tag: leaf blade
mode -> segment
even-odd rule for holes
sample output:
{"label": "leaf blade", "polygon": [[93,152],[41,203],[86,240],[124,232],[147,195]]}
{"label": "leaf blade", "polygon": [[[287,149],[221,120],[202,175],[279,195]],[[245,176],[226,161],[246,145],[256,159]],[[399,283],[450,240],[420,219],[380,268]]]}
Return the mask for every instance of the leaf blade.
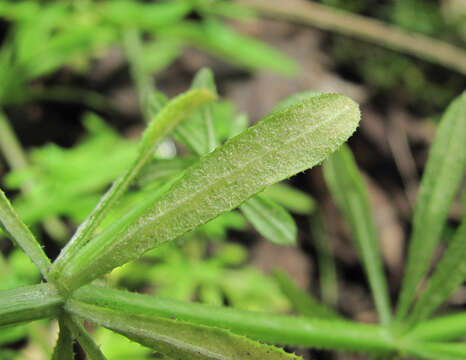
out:
{"label": "leaf blade", "polygon": [[324,173],[324,177],[334,199],[349,224],[360,255],[362,259],[367,277],[369,282],[376,307],[382,323],[386,324],[390,321],[391,315],[386,280],[383,270],[382,263],[380,256],[379,245],[372,217],[366,188],[351,152],[348,147],[343,146],[339,151],[335,153],[325,162],[323,167]]}
{"label": "leaf blade", "polygon": [[295,221],[285,209],[276,203],[259,195],[257,195],[244,202],[240,207],[241,210],[259,233],[272,242],[281,245],[296,245],[297,229]]}
{"label": "leaf blade", "polygon": [[241,336],[231,333],[226,330],[201,325],[197,325],[184,321],[160,318],[155,316],[147,317],[135,314],[125,314],[117,311],[72,301],[67,304],[67,309],[77,315],[100,325],[104,326],[125,336],[132,340],[152,348],[174,360],[192,359],[197,360],[240,360],[245,358],[258,360],[265,358],[275,360],[298,359],[298,357],[284,352],[283,350],[269,345],[262,344]]}
{"label": "leaf blade", "polygon": [[[121,234],[116,241],[104,243],[90,242],[69,262],[61,274],[60,282],[71,289],[78,287],[107,272],[113,268],[138,257],[146,251],[174,238],[210,220],[221,213],[234,208],[269,185],[282,180],[317,164],[343,143],[356,129],[360,116],[357,104],[345,96],[331,94],[313,98],[279,113],[273,114],[228,142],[203,158],[199,163],[186,171],[184,176],[142,217]],[[134,235],[139,239],[135,243]]]}
{"label": "leaf blade", "polygon": [[437,135],[431,148],[422,180],[414,213],[413,228],[408,253],[408,258],[397,308],[396,318],[401,321],[407,314],[414,298],[416,290],[427,269],[435,247],[439,239],[450,207],[457,189],[464,174],[464,169],[466,165],[466,93],[463,93],[450,104],[443,116],[437,131]]}
{"label": "leaf blade", "polygon": [[42,275],[47,279],[48,275],[47,275],[49,267],[51,263],[49,259],[44,252],[42,248],[26,225],[21,220],[14,210],[3,191],[0,188],[0,226],[9,236],[13,240],[19,245],[36,265],[39,269]]}
{"label": "leaf blade", "polygon": [[446,251],[428,283],[427,287],[422,294],[420,298],[416,303],[410,316],[408,322],[412,325],[427,318],[463,283],[466,278],[466,217],[464,217],[460,226],[457,230]]}
{"label": "leaf blade", "polygon": [[88,217],[80,226],[70,241],[61,252],[59,256],[52,266],[50,271],[53,278],[57,278],[65,265],[86,243],[93,232],[101,222],[110,209],[123,194],[147,162],[164,137],[168,135],[181,120],[190,113],[203,104],[214,99],[215,95],[204,89],[189,91],[175,98],[162,109],[155,117],[146,129],[142,137],[139,149],[139,154],[127,171],[119,178],[115,181],[113,185],[101,199],[97,205]]}

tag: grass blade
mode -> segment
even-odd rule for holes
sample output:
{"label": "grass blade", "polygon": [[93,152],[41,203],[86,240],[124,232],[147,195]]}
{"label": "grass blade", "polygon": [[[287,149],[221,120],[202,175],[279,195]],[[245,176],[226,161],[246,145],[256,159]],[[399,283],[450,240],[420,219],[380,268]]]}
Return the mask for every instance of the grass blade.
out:
{"label": "grass blade", "polygon": [[155,150],[163,139],[170,133],[179,122],[196,109],[207,102],[213,100],[215,95],[204,89],[198,90],[191,90],[173,99],[153,120],[144,132],[141,142],[138,156],[130,167],[120,178],[116,180],[112,186],[102,198],[89,216],[80,226],[73,237],[57,258],[51,269],[51,276],[56,278],[67,261],[75,256],[79,249],[84,246],[104,217],[129,186],[150,158]]}
{"label": "grass blade", "polygon": [[60,275],[60,282],[70,290],[78,287],[106,273],[115,267],[139,257],[146,251],[175,238],[212,219],[223,212],[231,210],[269,185],[280,181],[317,164],[334,151],[355,131],[360,118],[358,105],[345,96],[332,94],[315,97],[278,113],[272,114],[201,159],[199,163],[186,171],[184,176],[137,221],[111,241],[90,241],[75,257],[71,258]]}
{"label": "grass blade", "polygon": [[280,270],[274,271],[274,276],[278,283],[284,295],[288,298],[292,305],[294,310],[300,314],[309,317],[313,318],[334,319],[342,318],[335,311],[324,304],[320,302],[307,292],[295,285],[292,279],[284,272]]}
{"label": "grass blade", "polygon": [[189,323],[184,321],[160,318],[155,316],[143,316],[136,314],[130,314],[78,302],[70,301],[67,305],[68,310],[81,317],[110,329],[127,337],[132,340],[149,347],[174,360],[190,359],[195,360],[239,360],[247,358],[253,360],[266,359],[275,360],[300,359],[296,356],[285,353],[282,349],[260,343],[222,329]]}
{"label": "grass blade", "polygon": [[[150,296],[89,285],[81,288],[73,294],[74,304],[86,304],[101,308],[111,309],[129,315],[170,319],[176,319],[196,324],[223,328],[250,338],[270,343],[331,349],[345,349],[349,350],[382,352],[394,349],[395,345],[387,330],[379,326],[345,321],[299,317],[247,311],[231,308],[161,299]],[[73,309],[69,307],[71,300],[65,308],[73,313]]]}
{"label": "grass blade", "polygon": [[31,321],[58,315],[60,313],[63,302],[62,298],[58,296],[57,292],[53,286],[48,284],[37,285],[21,287],[12,290],[0,291],[0,326],[5,326],[19,324],[23,322]]}
{"label": "grass blade", "polygon": [[463,176],[466,163],[466,93],[464,93],[451,103],[443,116],[438,128],[436,137],[431,149],[422,180],[414,213],[413,228],[408,254],[408,259],[397,310],[397,319],[402,320],[407,314],[415,296],[416,290],[427,270],[434,250],[439,240],[453,199]]}
{"label": "grass blade", "polygon": [[74,360],[73,341],[72,336],[70,331],[66,325],[62,317],[60,317],[58,321],[59,323],[59,333],[57,342],[52,355],[52,360]]}
{"label": "grass blade", "polygon": [[420,298],[416,303],[408,322],[412,325],[427,318],[466,280],[466,217],[465,217],[450,243],[446,252],[437,267],[425,290]]}
{"label": "grass blade", "polygon": [[335,201],[342,212],[351,229],[352,234],[363,262],[378,313],[383,324],[388,324],[391,318],[391,314],[386,281],[380,256],[379,245],[372,217],[366,188],[349,147],[343,146],[339,151],[334,154],[325,162],[323,167],[325,180]]}
{"label": "grass blade", "polygon": [[291,215],[282,207],[274,202],[256,194],[256,196],[243,203],[240,207],[241,210],[257,231],[267,239],[274,243],[281,245],[296,245],[297,227]]}
{"label": "grass blade", "polygon": [[21,247],[39,269],[42,275],[47,279],[47,272],[51,262],[44,252],[41,246],[34,237],[28,227],[24,224],[16,213],[2,190],[0,188],[0,223],[1,227],[16,244]]}

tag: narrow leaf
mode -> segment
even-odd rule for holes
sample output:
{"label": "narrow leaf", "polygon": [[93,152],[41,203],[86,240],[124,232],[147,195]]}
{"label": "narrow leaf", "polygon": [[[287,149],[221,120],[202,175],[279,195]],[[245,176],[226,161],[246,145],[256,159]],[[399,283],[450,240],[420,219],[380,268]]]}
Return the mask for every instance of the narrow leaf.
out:
{"label": "narrow leaf", "polygon": [[0,223],[1,227],[16,244],[21,247],[30,258],[37,266],[44,277],[47,278],[48,269],[50,265],[50,261],[44,252],[41,246],[26,225],[21,220],[14,210],[1,188],[0,190]]}
{"label": "narrow leaf", "polygon": [[187,359],[198,360],[215,360],[268,359],[273,360],[300,359],[296,356],[285,353],[282,349],[260,343],[232,333],[226,330],[191,323],[178,320],[166,319],[154,316],[147,317],[135,314],[127,314],[101,307],[70,301],[67,305],[68,310],[81,317],[117,332],[143,345],[150,347],[174,360],[183,360]]}
{"label": "narrow leaf", "polygon": [[404,346],[405,350],[408,354],[413,355],[422,359],[433,360],[464,360],[466,357],[466,344],[462,343],[437,343],[417,342],[412,343],[408,343]]}
{"label": "narrow leaf", "polygon": [[[81,288],[73,294],[74,304],[86,304],[132,316],[152,317],[168,319],[174,318],[194,324],[210,326],[227,329],[237,334],[243,335],[253,339],[271,343],[331,349],[342,349],[362,351],[387,351],[395,349],[395,344],[391,338],[387,329],[374,325],[343,321],[300,317],[248,311],[225,307],[214,306],[197,303],[192,303],[156,298],[151,296],[89,285]],[[70,301],[65,309],[74,313],[74,309],[69,307]]]}
{"label": "narrow leaf", "polygon": [[72,336],[70,331],[66,325],[62,317],[60,317],[58,321],[59,323],[59,332],[58,339],[53,352],[52,356],[52,360],[74,360],[73,341]]}
{"label": "narrow leaf", "polygon": [[107,360],[103,354],[100,349],[97,345],[93,340],[89,334],[78,320],[67,314],[63,314],[62,317],[65,324],[71,332],[73,336],[79,343],[85,352],[88,360]]}
{"label": "narrow leaf", "polygon": [[87,241],[104,217],[122,195],[151,157],[153,153],[160,143],[174,128],[181,120],[205,103],[214,99],[215,95],[204,89],[199,90],[191,90],[177,97],[165,106],[162,111],[158,113],[145,131],[142,138],[138,156],[130,167],[120,178],[116,180],[112,186],[102,198],[89,216],[80,226],[68,244],[62,251],[57,259],[51,268],[51,276],[57,277],[64,265],[69,259],[74,257],[81,247],[85,245]]}
{"label": "narrow leaf", "polygon": [[433,253],[441,235],[450,207],[459,185],[463,177],[466,164],[466,93],[464,93],[451,103],[442,118],[438,128],[436,137],[430,151],[421,184],[414,214],[413,225],[413,230],[409,247],[407,263],[397,310],[397,319],[402,320],[408,312],[419,285],[429,266]]}
{"label": "narrow leaf", "polygon": [[172,240],[223,213],[233,209],[252,196],[261,191],[267,186],[314,166],[338,148],[356,129],[360,116],[357,104],[348,98],[340,95],[330,94],[316,97],[278,113],[271,115],[201,159],[199,163],[186,171],[184,176],[164,195],[136,222],[111,241],[91,241],[74,257],[70,259],[60,277],[61,283],[70,289],[78,287],[106,273],[115,267],[137,258],[145,252],[167,241]]}
{"label": "narrow leaf", "polygon": [[[210,104],[206,104],[193,115],[192,118],[182,122],[178,125],[174,132],[175,139],[187,146],[198,155],[204,155],[212,151],[218,145],[214,128],[212,114],[212,108]],[[210,90],[213,94],[217,94],[217,91],[212,71],[207,68],[202,68],[195,76],[191,88],[194,89],[202,89],[202,88]]]}
{"label": "narrow leaf", "polygon": [[319,273],[319,279],[322,301],[327,304],[335,306],[338,302],[338,285],[335,261],[330,236],[323,216],[319,212],[311,218],[311,231],[313,238],[314,245],[316,250]]}
{"label": "narrow leaf", "polygon": [[459,313],[440,317],[417,324],[406,336],[413,339],[417,339],[427,341],[433,340],[434,341],[446,341],[458,339],[464,337],[466,334],[466,312]]}
{"label": "narrow leaf", "polygon": [[324,164],[324,177],[334,199],[349,225],[360,255],[362,259],[365,270],[372,292],[376,307],[382,323],[387,324],[390,320],[391,314],[386,281],[380,256],[379,245],[372,217],[366,188],[349,147],[343,146],[340,150],[331,156]]}
{"label": "narrow leaf", "polygon": [[240,207],[241,210],[259,233],[272,242],[281,245],[296,245],[297,227],[294,220],[288,212],[278,204],[259,195],[256,196],[243,203]]}
{"label": "narrow leaf", "polygon": [[265,189],[261,194],[264,197],[275,202],[290,211],[297,214],[305,215],[309,214],[313,212],[316,206],[314,199],[308,194],[293,187],[280,183],[271,186]]}
{"label": "narrow leaf", "polygon": [[293,281],[285,272],[278,270],[274,272],[274,276],[277,280],[281,290],[290,301],[295,311],[302,315],[313,318],[334,319],[341,318],[335,311],[316,299],[309,293],[295,285]]}
{"label": "narrow leaf", "polygon": [[413,312],[409,319],[410,324],[412,325],[427,318],[466,280],[466,217],[464,217],[462,223],[456,232],[434,273],[421,297],[416,303],[414,307]]}
{"label": "narrow leaf", "polygon": [[44,318],[56,316],[61,310],[63,304],[63,300],[57,293],[55,287],[49,284],[36,285],[21,287],[12,290],[0,291],[0,326],[18,324],[24,322],[36,320]]}

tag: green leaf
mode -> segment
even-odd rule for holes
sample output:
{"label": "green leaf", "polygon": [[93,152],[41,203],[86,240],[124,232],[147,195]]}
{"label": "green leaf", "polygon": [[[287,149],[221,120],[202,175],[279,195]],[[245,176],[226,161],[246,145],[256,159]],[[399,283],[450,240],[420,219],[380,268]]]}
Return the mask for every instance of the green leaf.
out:
{"label": "green leaf", "polygon": [[52,360],[74,360],[73,341],[72,336],[70,331],[66,325],[62,317],[60,317],[58,321],[59,323],[59,332],[58,339],[53,352],[52,356]]}
{"label": "green leaf", "polygon": [[20,287],[12,290],[0,291],[0,326],[18,324],[22,322],[30,321],[55,316],[60,312],[63,302],[62,298],[58,296],[54,286],[47,284]]}
{"label": "green leaf", "polygon": [[143,316],[136,314],[130,314],[78,302],[70,301],[67,305],[67,310],[83,318],[110,329],[163,354],[174,360],[183,360],[187,359],[200,360],[218,360],[263,359],[299,359],[299,357],[285,353],[282,349],[260,343],[232,333],[226,330],[200,325],[178,320],[166,319],[154,316]]}
{"label": "green leaf", "polygon": [[303,215],[307,215],[311,213],[315,210],[316,205],[314,200],[311,196],[306,193],[295,188],[281,183],[280,183],[267,187],[261,194],[263,197],[273,201],[282,206],[288,210],[294,213]]}
{"label": "green leaf", "polygon": [[335,261],[332,246],[331,239],[329,235],[325,221],[320,212],[319,212],[311,218],[311,231],[313,238],[314,244],[317,254],[317,260],[318,264],[320,288],[322,301],[327,304],[336,306],[338,302],[338,285]]}
{"label": "green leaf", "polygon": [[466,280],[466,217],[464,217],[462,223],[456,232],[454,237],[449,244],[448,248],[442,258],[420,299],[416,303],[412,313],[408,320],[411,325],[427,318]]}
{"label": "green leaf", "polygon": [[[71,332],[73,336],[79,343],[85,352],[88,360],[106,360],[104,355],[86,330],[78,320],[67,314],[63,314],[61,318],[63,323]],[[60,357],[57,359],[61,359]]]}
{"label": "green leaf", "polygon": [[168,159],[154,159],[149,162],[140,172],[136,180],[137,185],[142,187],[161,180],[166,180],[172,177],[177,175],[185,170],[196,162],[196,157],[192,156],[181,156]]}
{"label": "green leaf", "polygon": [[413,343],[406,343],[405,348],[407,353],[423,359],[434,360],[462,360],[466,358],[466,344],[462,343],[439,343],[415,342]]}
{"label": "green leaf", "polygon": [[[206,104],[200,109],[190,118],[180,123],[174,131],[175,140],[176,139],[186,145],[198,155],[204,155],[210,152],[218,146],[212,117],[212,104]],[[213,94],[217,94],[217,91],[212,71],[207,68],[203,68],[197,72],[192,83],[191,89],[209,89]]]}
{"label": "green leaf", "polygon": [[67,303],[66,309],[74,314],[74,309],[69,305],[84,306],[90,305],[98,309],[102,308],[131,316],[139,316],[145,318],[154,317],[168,319],[176,319],[194,324],[217,327],[230,330],[234,333],[270,343],[331,349],[342,349],[362,351],[390,351],[397,345],[386,329],[376,325],[343,321],[290,316],[261,312],[239,310],[234,308],[214,306],[156,298],[151,296],[89,285],[77,290],[73,295],[73,299]]}
{"label": "green leaf", "polygon": [[440,317],[431,320],[422,322],[418,324],[407,333],[406,337],[417,340],[428,341],[447,341],[462,338],[466,333],[466,312],[459,313]]}
{"label": "green leaf", "polygon": [[288,274],[280,270],[275,270],[274,275],[282,291],[287,297],[292,304],[295,311],[302,315],[313,318],[334,319],[338,319],[342,317],[332,309],[320,302],[307,292],[295,285],[293,281]]}
{"label": "green leaf", "polygon": [[147,30],[152,30],[162,26],[171,25],[181,20],[192,8],[189,1],[163,1],[155,3],[141,3],[125,0],[105,2],[99,10],[104,19],[123,27],[138,27]]}
{"label": "green leaf", "polygon": [[343,146],[339,151],[335,153],[325,161],[323,167],[325,180],[335,201],[342,212],[351,229],[353,238],[357,245],[358,250],[363,262],[365,270],[372,292],[376,307],[382,323],[387,324],[390,320],[391,314],[386,281],[380,256],[379,245],[371,213],[367,191],[362,177],[359,172],[351,151],[347,146]]}
{"label": "green leaf", "polygon": [[[240,208],[246,217],[253,225],[259,233],[272,242],[283,245],[295,244],[297,230],[293,219],[280,205],[276,204],[272,201],[256,196],[245,202]],[[217,147],[216,135],[212,118],[212,109],[211,104],[207,104],[197,112],[197,118],[187,120],[181,123],[177,128],[175,132],[176,138],[188,146],[199,155],[204,155],[210,152]],[[202,68],[196,75],[193,81],[192,88],[206,88],[210,90],[214,93],[217,93],[213,75],[210,69]]]}
{"label": "green leaf", "polygon": [[211,18],[200,24],[186,21],[160,30],[161,34],[166,36],[184,40],[188,44],[197,46],[203,50],[215,55],[230,63],[235,63],[243,67],[253,70],[261,70],[265,69],[277,72],[289,76],[296,75],[298,66],[295,61],[264,43],[250,37],[239,34],[215,19]]}
{"label": "green leaf", "polygon": [[345,96],[332,94],[315,97],[278,113],[271,115],[201,159],[199,163],[186,171],[184,176],[139,219],[111,241],[91,241],[75,256],[67,261],[65,268],[60,274],[60,283],[69,289],[76,288],[106,273],[115,267],[139,257],[146,251],[167,241],[172,240],[221,214],[234,208],[266,187],[316,165],[340,146],[355,130],[359,122],[360,116],[358,105]]}
{"label": "green leaf", "polygon": [[407,263],[397,310],[397,319],[402,320],[408,312],[418,287],[429,266],[435,247],[439,240],[452,202],[459,185],[463,177],[466,164],[466,93],[464,93],[451,103],[442,118],[438,128],[436,137],[432,146],[422,180],[414,213],[413,230],[409,247]]}
{"label": "green leaf", "polygon": [[48,269],[50,265],[50,261],[44,252],[41,246],[34,237],[26,225],[21,220],[15,212],[7,198],[0,188],[0,223],[1,227],[8,235],[11,239],[17,243],[37,266],[44,277],[47,278]]}
{"label": "green leaf", "polygon": [[294,220],[288,212],[278,204],[259,195],[256,196],[243,203],[240,208],[247,218],[253,225],[256,230],[267,239],[274,243],[281,245],[296,245],[297,227]]}
{"label": "green leaf", "polygon": [[151,122],[145,131],[142,137],[139,149],[139,154],[130,167],[120,178],[116,180],[112,186],[102,198],[89,216],[80,226],[72,238],[51,267],[51,276],[56,278],[65,264],[84,246],[104,217],[117,201],[124,193],[136,177],[140,171],[149,160],[160,143],[176,126],[180,121],[200,106],[214,99],[215,95],[205,89],[191,90],[177,97],[168,103],[156,116]]}

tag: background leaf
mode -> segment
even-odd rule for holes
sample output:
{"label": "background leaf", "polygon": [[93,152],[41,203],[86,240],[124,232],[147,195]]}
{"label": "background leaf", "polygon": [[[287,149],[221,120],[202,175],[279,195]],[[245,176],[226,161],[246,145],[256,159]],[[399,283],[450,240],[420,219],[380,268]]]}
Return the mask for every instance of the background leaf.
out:
{"label": "background leaf", "polygon": [[386,281],[380,256],[379,244],[373,222],[366,188],[363,180],[360,174],[350,149],[346,146],[342,146],[340,150],[335,153],[327,159],[323,166],[326,183],[330,190],[333,198],[342,212],[351,229],[353,238],[357,245],[358,250],[363,262],[367,278],[371,287],[373,298],[382,323],[387,324],[390,320],[391,314]]}
{"label": "background leaf", "polygon": [[464,93],[453,101],[444,114],[438,127],[437,134],[431,148],[422,180],[414,213],[413,228],[409,246],[408,258],[397,309],[397,319],[402,320],[408,312],[419,284],[428,268],[435,247],[439,240],[452,202],[461,180],[464,176],[464,171],[466,164],[466,93]]}

